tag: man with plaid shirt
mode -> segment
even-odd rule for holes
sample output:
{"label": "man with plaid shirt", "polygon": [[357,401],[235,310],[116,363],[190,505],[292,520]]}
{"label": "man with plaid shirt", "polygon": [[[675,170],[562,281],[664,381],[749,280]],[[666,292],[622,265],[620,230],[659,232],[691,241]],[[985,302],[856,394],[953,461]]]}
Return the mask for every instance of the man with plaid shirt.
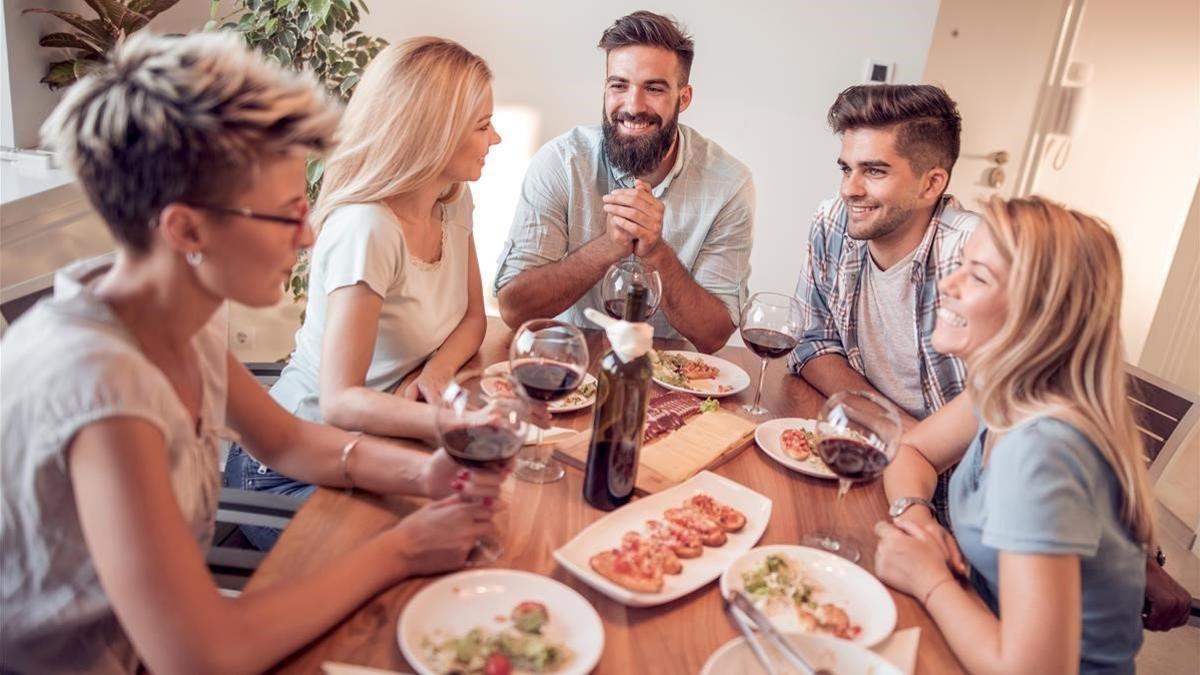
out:
{"label": "man with plaid shirt", "polygon": [[[843,139],[838,163],[843,175],[839,196],[821,203],[810,228],[807,268],[795,291],[803,312],[804,333],[789,360],[789,367],[825,395],[852,389],[878,392],[897,404],[906,429],[944,405],[965,389],[965,365],[958,359],[935,352],[930,340],[939,307],[938,282],[957,267],[963,244],[980,221],[978,215],[963,209],[953,197],[944,194],[959,148],[961,120],[954,102],[940,88],[928,85],[862,85],[843,91],[828,113],[829,124]],[[903,504],[904,509],[918,513],[926,508],[946,524],[945,473],[940,477],[933,503]]]}

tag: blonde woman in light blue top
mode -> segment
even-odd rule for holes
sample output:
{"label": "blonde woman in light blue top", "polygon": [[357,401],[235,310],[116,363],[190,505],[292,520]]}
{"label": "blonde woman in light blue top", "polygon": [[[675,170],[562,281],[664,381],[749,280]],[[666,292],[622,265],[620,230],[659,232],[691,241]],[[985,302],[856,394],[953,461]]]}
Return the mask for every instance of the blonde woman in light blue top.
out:
{"label": "blonde woman in light blue top", "polygon": [[[951,536],[934,522],[924,506],[911,507],[891,525],[880,523],[875,572],[887,583],[921,600],[961,663],[972,673],[1132,673],[1141,638],[1146,549],[1153,536],[1152,503],[1140,440],[1126,396],[1120,321],[1122,274],[1117,242],[1106,224],[1039,198],[991,201],[985,213],[985,226],[976,229],[964,248],[962,266],[940,283],[940,307],[933,339],[935,349],[967,360],[968,390],[905,435],[900,453],[884,475],[889,498],[931,496],[938,471],[957,463],[950,485]],[[955,577],[965,575],[973,592]]]}

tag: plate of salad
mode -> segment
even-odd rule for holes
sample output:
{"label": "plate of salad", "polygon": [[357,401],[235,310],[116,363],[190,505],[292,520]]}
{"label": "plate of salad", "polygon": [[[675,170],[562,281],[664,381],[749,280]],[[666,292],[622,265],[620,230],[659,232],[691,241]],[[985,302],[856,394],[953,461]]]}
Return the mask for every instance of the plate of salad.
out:
{"label": "plate of salad", "polygon": [[408,602],[398,620],[397,638],[404,657],[420,675],[525,675],[549,673],[556,675],[580,675],[590,672],[598,662],[605,642],[602,622],[593,607],[574,590],[550,578],[517,570],[487,569],[462,572],[441,578],[427,586]]}
{"label": "plate of salad", "polygon": [[732,563],[721,576],[720,587],[723,598],[733,590],[743,591],[775,624],[780,631],[816,634],[851,641],[867,647],[877,644],[893,632],[897,618],[896,606],[890,594],[881,582],[861,567],[831,553],[812,548],[792,545],[772,545],[753,548]]}

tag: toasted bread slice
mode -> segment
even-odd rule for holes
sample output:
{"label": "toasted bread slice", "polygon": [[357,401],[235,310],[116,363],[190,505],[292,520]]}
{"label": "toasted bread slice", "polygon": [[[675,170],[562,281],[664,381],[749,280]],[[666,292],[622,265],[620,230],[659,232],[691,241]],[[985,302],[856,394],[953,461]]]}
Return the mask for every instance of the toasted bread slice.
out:
{"label": "toasted bread slice", "polygon": [[614,550],[608,550],[593,556],[589,561],[591,568],[600,575],[629,590],[642,593],[655,593],[661,591],[663,584],[663,578],[661,573],[647,575],[643,572],[639,572],[637,566],[631,565],[628,560],[623,560],[618,551]]}
{"label": "toasted bread slice", "polygon": [[682,572],[682,564],[679,558],[667,544],[652,537],[646,537],[637,532],[629,531],[622,538],[622,552],[634,556],[648,555],[656,563],[660,566],[664,574],[674,575]]}
{"label": "toasted bread slice", "polygon": [[688,508],[671,508],[664,511],[664,518],[671,523],[690,529],[698,534],[703,545],[711,547],[720,547],[727,541],[727,536],[724,530],[714,521],[698,511]]}
{"label": "toasted bread slice", "polygon": [[689,559],[699,557],[703,551],[702,545],[699,536],[692,530],[676,525],[653,520],[648,520],[646,526],[651,538],[671,548],[677,557],[683,559]]}
{"label": "toasted bread slice", "polygon": [[684,506],[697,510],[716,522],[725,532],[736,532],[745,527],[747,520],[744,514],[736,509],[717,501],[707,494],[697,494],[687,500]]}
{"label": "toasted bread slice", "polygon": [[812,444],[806,431],[802,429],[792,428],[783,431],[780,438],[780,443],[784,451],[792,458],[802,461],[807,459],[813,452]]}

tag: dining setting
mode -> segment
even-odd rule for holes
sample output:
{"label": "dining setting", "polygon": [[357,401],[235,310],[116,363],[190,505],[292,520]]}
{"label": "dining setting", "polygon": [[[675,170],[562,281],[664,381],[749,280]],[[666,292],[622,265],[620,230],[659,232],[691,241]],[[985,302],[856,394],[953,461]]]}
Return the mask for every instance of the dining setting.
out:
{"label": "dining setting", "polygon": [[[471,465],[515,458],[515,469],[503,488],[504,509],[497,516],[502,541],[479,545],[467,571],[409,581],[379,596],[278,667],[279,672],[312,672],[328,662],[426,674],[507,672],[494,654],[502,655],[511,672],[889,673],[952,672],[959,667],[928,617],[912,599],[889,590],[868,572],[873,525],[886,516],[886,503],[877,479],[899,439],[899,422],[887,401],[839,396],[828,401],[799,378],[788,377],[779,358],[790,352],[800,330],[799,309],[789,296],[765,293],[749,298],[739,331],[752,349],[730,345],[714,356],[691,351],[680,341],[654,340],[654,352],[705,365],[683,371],[708,377],[689,378],[656,365],[648,389],[649,416],[639,435],[655,424],[656,400],[681,394],[695,400],[676,426],[641,445],[624,505],[595,509],[586,497],[590,428],[600,415],[593,371],[609,347],[608,334],[549,320],[535,320],[514,331],[493,318],[482,346],[447,394],[438,415],[463,420],[465,411],[494,409],[478,421],[468,445],[441,436],[451,455]],[[354,546],[418,506],[416,502],[322,488],[300,510],[246,588],[249,592],[320,565],[328,552]],[[535,649],[509,640],[504,616],[523,602],[541,603],[549,614]],[[698,498],[709,501],[708,514],[723,509],[742,517],[717,540],[699,540],[700,525],[687,519]],[[646,284],[655,277],[634,258],[615,263],[607,277],[624,279],[611,294]],[[811,455],[801,462],[781,447],[781,435],[795,428],[813,438]],[[879,448],[874,458],[821,449],[824,438]],[[548,405],[550,433],[528,422],[528,407]],[[671,442],[711,415],[718,423],[690,442]],[[605,553],[632,560],[624,575],[596,562]],[[658,308],[641,300],[630,321],[649,318]],[[579,402],[554,408],[583,386],[591,390]],[[653,568],[668,550],[667,570]],[[760,372],[756,388],[749,387],[754,368]],[[765,573],[783,560],[784,572]],[[653,471],[666,460],[672,470]]]}
{"label": "dining setting", "polygon": [[[691,673],[712,674],[1136,673],[1143,640],[1186,625],[1200,610],[1166,563],[1181,524],[1164,515],[1155,487],[1200,409],[1167,381],[1147,380],[1125,360],[1122,242],[1108,221],[1028,190],[964,203],[947,190],[963,149],[964,113],[942,85],[892,82],[885,66],[866,82],[838,78],[822,96],[830,187],[807,221],[774,176],[753,171],[745,143],[723,146],[688,124],[703,81],[690,79],[697,42],[680,19],[642,9],[614,19],[586,49],[604,65],[599,122],[509,141],[525,158],[502,190],[484,174],[515,122],[490,61],[454,39],[424,34],[387,44],[353,29],[367,9],[359,0],[240,2],[226,18],[215,1],[203,29],[180,35],[142,31],[114,43],[65,92],[39,128],[41,144],[76,185],[113,251],[72,257],[4,312],[0,389],[0,671],[7,673],[396,673],[428,675]],[[283,358],[263,365],[238,352],[255,334],[233,314],[277,311],[291,294],[299,303]],[[788,232],[779,273],[751,275],[752,251],[766,228]],[[334,71],[309,69],[299,38],[314,32],[326,59],[346,50]],[[252,35],[284,28],[269,53]],[[756,208],[784,198],[787,217]]]}

